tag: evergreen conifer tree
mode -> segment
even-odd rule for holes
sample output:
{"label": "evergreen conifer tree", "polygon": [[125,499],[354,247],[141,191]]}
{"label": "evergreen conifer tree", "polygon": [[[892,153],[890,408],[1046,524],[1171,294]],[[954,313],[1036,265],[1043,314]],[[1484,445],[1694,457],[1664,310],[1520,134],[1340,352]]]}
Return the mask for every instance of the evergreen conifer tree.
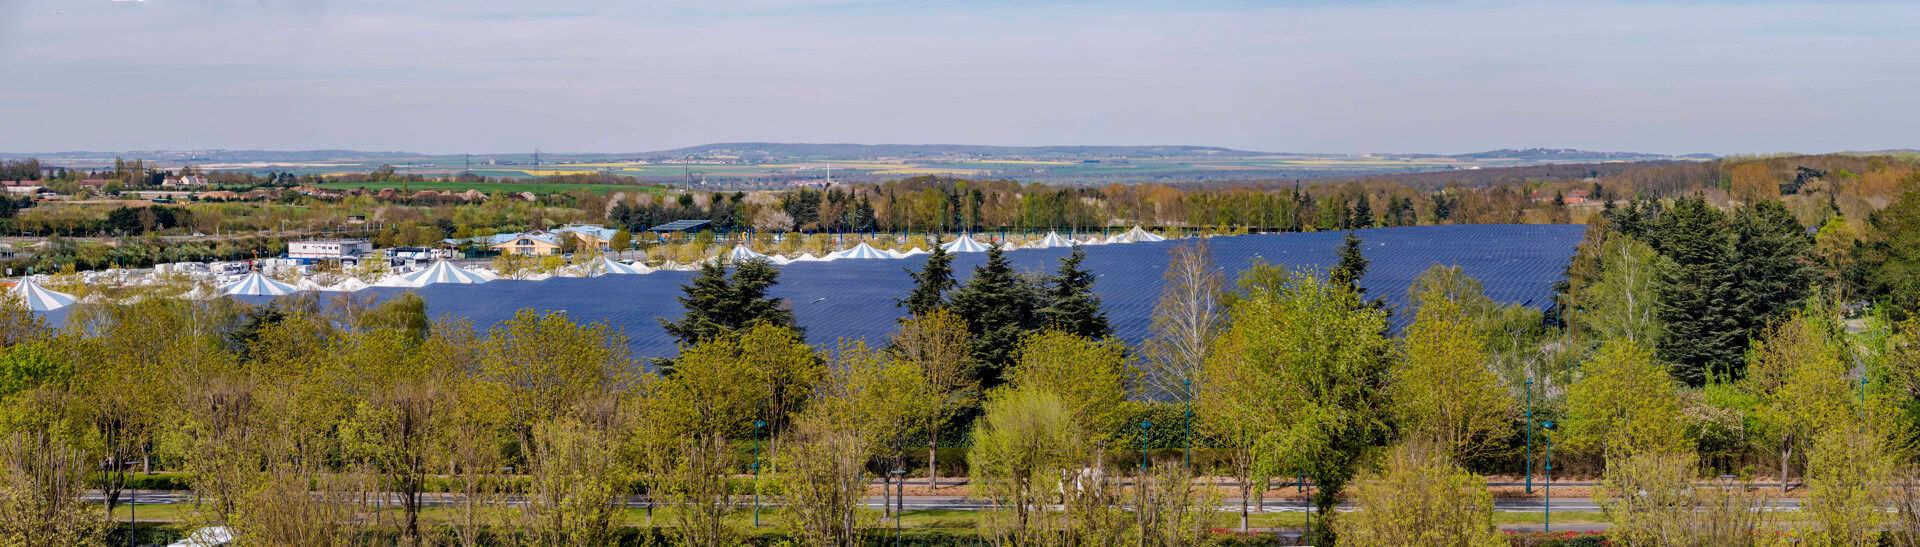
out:
{"label": "evergreen conifer tree", "polygon": [[1328,281],[1330,285],[1343,288],[1353,294],[1357,302],[1361,302],[1363,307],[1381,310],[1386,308],[1385,300],[1377,298],[1368,302],[1365,297],[1366,290],[1358,285],[1358,281],[1364,276],[1370,263],[1363,253],[1364,243],[1349,230],[1339,251],[1339,262],[1328,274]]}
{"label": "evergreen conifer tree", "polygon": [[1101,306],[1101,298],[1091,290],[1096,277],[1092,272],[1079,268],[1086,255],[1084,251],[1077,243],[1069,255],[1061,259],[1061,264],[1055,275],[1047,279],[1048,285],[1047,306],[1037,311],[1046,328],[1064,331],[1092,340],[1098,340],[1111,336],[1112,330]]}
{"label": "evergreen conifer tree", "polygon": [[1353,208],[1351,223],[1351,228],[1368,228],[1373,226],[1374,219],[1368,197],[1365,193],[1361,193],[1355,196],[1355,204]]}
{"label": "evergreen conifer tree", "polygon": [[1812,247],[1811,238],[1792,213],[1781,203],[1768,201],[1742,208],[1734,217],[1732,223],[1732,252],[1729,275],[1733,285],[1732,316],[1739,324],[1741,348],[1746,348],[1748,341],[1761,336],[1767,326],[1802,306],[1816,277],[1809,258]]}
{"label": "evergreen conifer tree", "polygon": [[989,246],[986,264],[975,267],[972,277],[951,295],[950,310],[968,321],[969,330],[974,337],[974,356],[979,368],[982,390],[997,387],[1002,383],[1003,370],[1015,359],[1019,341],[1032,326],[1034,305],[1031,290],[1015,273],[998,246]]}
{"label": "evergreen conifer tree", "polygon": [[1674,378],[1695,388],[1704,384],[1713,374],[1731,375],[1741,362],[1744,344],[1738,320],[1732,316],[1732,285],[1729,273],[1731,246],[1726,234],[1723,215],[1700,197],[1679,200],[1663,215],[1652,243],[1660,253],[1672,261],[1672,267],[1663,273],[1660,285],[1660,319],[1668,330],[1658,346],[1661,357],[1671,364]]}
{"label": "evergreen conifer tree", "polygon": [[778,270],[765,260],[752,260],[739,264],[729,277],[727,261],[715,260],[704,266],[690,284],[681,286],[685,295],[677,299],[687,312],[677,323],[660,318],[661,325],[683,345],[692,345],[722,333],[731,333],[758,323],[767,322],[793,328],[797,335],[803,332],[794,322],[791,310],[782,305],[782,299],[766,297],[766,289],[778,283]]}
{"label": "evergreen conifer tree", "polygon": [[915,286],[905,299],[896,298],[896,307],[906,307],[910,315],[902,321],[909,318],[923,316],[946,304],[946,293],[956,285],[952,270],[953,255],[947,252],[937,239],[933,250],[928,256],[923,268],[918,272],[907,270],[914,280]]}

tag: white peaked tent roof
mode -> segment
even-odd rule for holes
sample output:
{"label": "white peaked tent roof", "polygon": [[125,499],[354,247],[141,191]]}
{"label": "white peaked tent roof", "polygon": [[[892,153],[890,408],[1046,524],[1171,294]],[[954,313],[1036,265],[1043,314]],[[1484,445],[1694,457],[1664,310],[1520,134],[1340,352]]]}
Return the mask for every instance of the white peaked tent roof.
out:
{"label": "white peaked tent roof", "polygon": [[323,290],[331,291],[346,292],[352,292],[362,290],[372,286],[356,278],[349,278],[331,287]]}
{"label": "white peaked tent roof", "polygon": [[599,256],[585,264],[582,269],[586,276],[594,277],[611,274],[640,274],[651,273],[651,269],[644,266],[635,266],[609,259],[604,256]]}
{"label": "white peaked tent roof", "polygon": [[445,260],[439,260],[425,270],[409,273],[401,276],[401,280],[412,286],[424,286],[439,283],[464,284],[473,284],[484,283],[489,280],[477,273],[463,269]]}
{"label": "white peaked tent roof", "polygon": [[1069,239],[1062,236],[1056,232],[1050,232],[1033,246],[1037,248],[1071,247],[1074,243]]}
{"label": "white peaked tent roof", "polygon": [[229,295],[262,296],[279,296],[299,292],[295,287],[271,279],[258,272],[254,272],[241,279],[223,288],[222,293]]}
{"label": "white peaked tent roof", "polygon": [[964,235],[959,238],[951,242],[946,243],[942,247],[947,253],[982,252],[986,252],[988,247],[973,239],[969,236]]}
{"label": "white peaked tent roof", "polygon": [[1088,236],[1086,239],[1076,242],[1081,245],[1103,245],[1108,243],[1097,236]]}
{"label": "white peaked tent roof", "polygon": [[809,253],[802,253],[802,254],[789,260],[790,263],[795,262],[804,262],[827,261],[832,260],[832,258],[824,258],[818,257]]}
{"label": "white peaked tent roof", "polygon": [[1167,238],[1147,232],[1137,225],[1130,230],[1109,240],[1110,243],[1127,243],[1164,241]]}
{"label": "white peaked tent roof", "polygon": [[1010,241],[1001,244],[1001,250],[1006,251],[1010,251],[1017,250],[1020,248],[1016,245],[1015,245]]}
{"label": "white peaked tent roof", "polygon": [[756,252],[744,245],[738,245],[725,255],[730,263],[736,263],[759,259],[767,259],[766,255]]}
{"label": "white peaked tent roof", "polygon": [[877,249],[864,242],[862,242],[852,248],[832,254],[831,256],[836,259],[889,259],[895,257],[885,252]]}
{"label": "white peaked tent roof", "polygon": [[13,286],[10,290],[30,311],[50,311],[59,309],[74,303],[76,299],[70,295],[45,289],[28,278],[22,278],[20,282]]}

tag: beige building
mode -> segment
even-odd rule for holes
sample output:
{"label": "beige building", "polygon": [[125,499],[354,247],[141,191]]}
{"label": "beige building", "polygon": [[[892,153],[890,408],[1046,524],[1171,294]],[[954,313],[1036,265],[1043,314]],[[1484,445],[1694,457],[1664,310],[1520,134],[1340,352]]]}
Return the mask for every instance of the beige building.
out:
{"label": "beige building", "polygon": [[528,233],[504,234],[493,236],[492,242],[487,246],[504,254],[511,254],[533,256],[540,256],[551,255],[559,253],[561,248],[559,237],[554,234],[543,232],[526,232]]}

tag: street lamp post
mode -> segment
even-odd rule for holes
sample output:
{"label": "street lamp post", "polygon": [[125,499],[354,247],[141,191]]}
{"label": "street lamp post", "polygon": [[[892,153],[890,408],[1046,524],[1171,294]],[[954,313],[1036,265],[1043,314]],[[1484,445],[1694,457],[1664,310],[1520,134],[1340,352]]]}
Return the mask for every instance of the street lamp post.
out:
{"label": "street lamp post", "polygon": [[1149,421],[1143,421],[1140,423],[1141,431],[1141,436],[1139,441],[1141,456],[1140,468],[1144,470],[1148,467],[1148,456],[1147,437],[1153,424]]}
{"label": "street lamp post", "polygon": [[760,438],[761,432],[767,424],[764,420],[757,420],[753,423],[755,428],[754,443],[754,461],[752,465],[754,492],[754,508],[753,527],[758,528],[760,524],[760,518],[761,508],[759,475],[760,467]]}
{"label": "street lamp post", "polygon": [[[896,490],[898,499],[902,500],[903,505],[904,489],[904,469],[895,469],[889,473],[894,476],[895,481],[898,485]],[[901,544],[902,528],[903,506],[899,510],[894,511],[894,518],[896,526],[896,539],[895,546],[897,547]]]}
{"label": "street lamp post", "polygon": [[1532,482],[1531,477],[1533,466],[1532,447],[1533,425],[1533,415],[1531,401],[1533,380],[1527,378],[1525,382],[1526,390],[1526,409],[1524,415],[1526,423],[1526,455],[1525,488],[1528,495],[1532,494]]}
{"label": "street lamp post", "polygon": [[[1545,463],[1543,471],[1544,488],[1545,492],[1544,500],[1543,531],[1551,531],[1551,472],[1552,468],[1551,461],[1551,436],[1543,437],[1543,459]],[[1546,420],[1541,423],[1543,430],[1550,431],[1555,430],[1555,424],[1550,420]]]}

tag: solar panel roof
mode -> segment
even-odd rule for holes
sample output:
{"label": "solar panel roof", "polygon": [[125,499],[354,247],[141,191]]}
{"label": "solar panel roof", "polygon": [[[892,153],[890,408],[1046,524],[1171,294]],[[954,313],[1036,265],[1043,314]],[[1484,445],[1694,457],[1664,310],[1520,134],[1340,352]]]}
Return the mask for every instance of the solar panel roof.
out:
{"label": "solar panel roof", "polygon": [[683,231],[702,227],[710,224],[710,220],[680,220],[653,227],[647,231],[662,232]]}
{"label": "solar panel roof", "polygon": [[[1405,306],[1412,278],[1433,265],[1457,265],[1482,283],[1488,296],[1497,301],[1546,307],[1586,227],[1577,225],[1461,225],[1359,230],[1371,266],[1361,283],[1370,296],[1381,296],[1398,309]],[[418,289],[375,288],[366,290],[385,297],[413,289],[426,298],[430,315],[465,317],[481,330],[512,317],[520,308],[564,312],[578,322],[603,322],[625,331],[636,357],[664,357],[678,353],[673,340],[658,324],[658,318],[676,318],[684,312],[675,299],[694,272],[659,271],[651,274],[523,281],[503,280],[477,285],[437,284]],[[902,312],[891,299],[907,294],[912,280],[904,268],[920,268],[924,255],[905,259],[802,262],[783,266],[779,284],[770,291],[771,296],[791,299],[797,322],[806,327],[809,342],[829,345],[842,338],[861,338],[880,343],[893,331]],[[1098,275],[1095,286],[1117,336],[1135,345],[1148,335],[1151,314],[1159,296],[1168,250],[1181,240],[1159,242],[1089,246],[1083,266]],[[1344,232],[1308,233],[1220,237],[1209,240],[1217,264],[1232,278],[1256,259],[1297,268],[1324,268],[1334,265]],[[1005,254],[1018,272],[1052,271],[1070,248],[1014,250]],[[955,274],[963,280],[986,259],[984,252],[954,255]],[[1396,329],[1411,321],[1410,313],[1394,315]]]}

